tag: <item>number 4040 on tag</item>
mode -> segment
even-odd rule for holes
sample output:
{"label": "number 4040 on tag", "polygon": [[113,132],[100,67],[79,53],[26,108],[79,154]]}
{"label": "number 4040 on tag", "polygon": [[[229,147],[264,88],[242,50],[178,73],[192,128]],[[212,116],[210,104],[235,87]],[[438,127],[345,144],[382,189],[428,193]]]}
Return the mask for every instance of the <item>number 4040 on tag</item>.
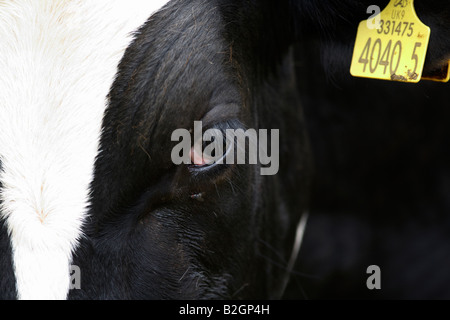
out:
{"label": "number 4040 on tag", "polygon": [[414,7],[413,0],[392,0],[384,10],[378,15],[374,19],[377,23],[376,27],[371,27],[370,21],[362,21],[359,26],[353,56],[351,68],[351,74],[356,77],[360,77],[395,81],[410,82],[417,83],[421,79],[431,32],[430,28],[421,22],[416,13]]}

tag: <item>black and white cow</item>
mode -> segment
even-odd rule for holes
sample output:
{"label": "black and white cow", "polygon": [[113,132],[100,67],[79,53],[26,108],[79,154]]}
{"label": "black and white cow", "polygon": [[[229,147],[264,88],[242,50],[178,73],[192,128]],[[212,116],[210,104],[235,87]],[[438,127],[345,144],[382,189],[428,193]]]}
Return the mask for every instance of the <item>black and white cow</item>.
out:
{"label": "black and white cow", "polygon": [[[305,124],[296,81],[292,46],[297,40],[323,39],[326,64],[346,59],[357,22],[365,18],[369,1],[175,0],[168,1],[78,0],[0,0],[0,203],[0,299],[158,299],[283,298],[302,237],[312,169]],[[173,131],[181,128],[192,130],[195,121],[202,121],[206,128],[227,129],[280,129],[280,172],[274,176],[261,176],[259,165],[175,165],[171,159]],[[430,49],[429,64],[444,61],[450,45],[444,22],[448,12],[443,1],[427,1],[416,6],[429,14],[428,21],[436,31]],[[71,291],[70,268],[73,264],[81,271],[81,288]]]}
{"label": "black and white cow", "polygon": [[[292,254],[296,227],[305,209],[309,169],[305,128],[298,102],[289,47],[291,41],[288,28],[288,5],[267,1],[194,0],[150,1],[101,0],[97,1],[24,0],[14,1],[0,1],[0,146],[1,172],[0,297],[4,299],[140,299],[281,298],[289,274],[288,263]],[[202,121],[205,128],[230,129],[249,128],[280,129],[282,152],[290,155],[281,158],[279,175],[262,177],[256,165],[177,166],[171,161],[172,133],[179,128],[192,129],[195,121]],[[78,267],[81,273],[81,290],[70,290],[70,265]]]}

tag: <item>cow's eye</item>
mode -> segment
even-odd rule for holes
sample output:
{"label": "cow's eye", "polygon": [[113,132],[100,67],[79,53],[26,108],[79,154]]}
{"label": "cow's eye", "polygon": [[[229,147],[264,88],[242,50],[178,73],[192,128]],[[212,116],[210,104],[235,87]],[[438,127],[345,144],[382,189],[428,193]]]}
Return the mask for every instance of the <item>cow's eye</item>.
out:
{"label": "cow's eye", "polygon": [[205,131],[201,141],[196,141],[190,151],[191,167],[192,170],[207,170],[217,166],[227,166],[227,160],[230,160],[229,156],[235,147],[234,141],[227,135],[228,131],[234,127],[236,127],[235,122],[225,122]]}
{"label": "cow's eye", "polygon": [[216,129],[211,129],[206,131],[204,136],[204,140],[196,142],[191,149],[190,153],[190,157],[193,168],[206,168],[211,167],[217,165],[221,165],[226,164],[226,158],[232,148],[232,144],[227,140],[226,133],[220,130]]}

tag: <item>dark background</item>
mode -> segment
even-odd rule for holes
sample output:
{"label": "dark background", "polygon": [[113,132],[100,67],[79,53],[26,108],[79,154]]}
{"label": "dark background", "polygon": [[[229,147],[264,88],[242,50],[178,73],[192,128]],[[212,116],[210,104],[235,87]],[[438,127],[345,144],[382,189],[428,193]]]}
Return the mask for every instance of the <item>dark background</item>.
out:
{"label": "dark background", "polygon": [[[410,84],[355,78],[349,74],[351,56],[336,62],[344,65],[336,67],[325,62],[319,42],[311,38],[296,49],[296,60],[299,90],[306,116],[314,158],[315,170],[311,201],[310,217],[300,255],[287,296],[292,299],[437,299],[450,298],[450,138],[450,84],[423,81],[418,84]],[[367,267],[376,264],[381,268],[381,290],[367,290]]]}

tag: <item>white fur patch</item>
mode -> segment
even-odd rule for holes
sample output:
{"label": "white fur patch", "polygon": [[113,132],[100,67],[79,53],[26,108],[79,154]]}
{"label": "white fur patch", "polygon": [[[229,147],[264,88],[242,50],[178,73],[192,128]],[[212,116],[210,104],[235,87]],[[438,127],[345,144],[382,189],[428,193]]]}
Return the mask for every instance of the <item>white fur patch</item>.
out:
{"label": "white fur patch", "polygon": [[106,99],[125,50],[132,40],[131,32],[135,31],[154,13],[170,0],[0,0],[0,158],[2,165],[0,180],[3,186],[0,196],[2,201],[1,218],[5,219],[10,233],[18,295],[18,299],[66,299],[70,281],[69,269],[73,252],[82,234],[81,228],[86,215],[89,196],[89,185],[93,178],[94,163],[98,152],[102,120],[107,103]]}

